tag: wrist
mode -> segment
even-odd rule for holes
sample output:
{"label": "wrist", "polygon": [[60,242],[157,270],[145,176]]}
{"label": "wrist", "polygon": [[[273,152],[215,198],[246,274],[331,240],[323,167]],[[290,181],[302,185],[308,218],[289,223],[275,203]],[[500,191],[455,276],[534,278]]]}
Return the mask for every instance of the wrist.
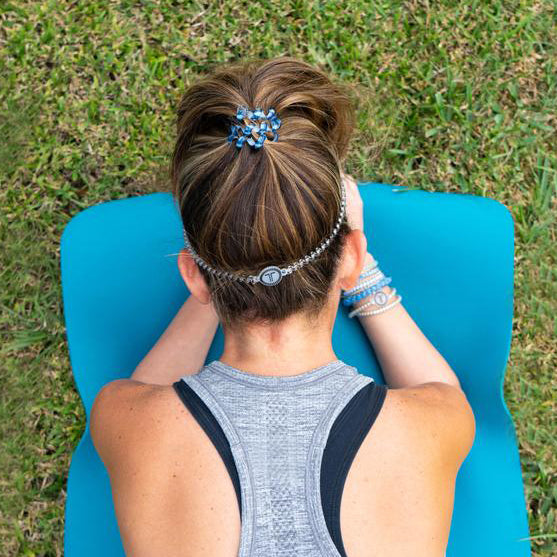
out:
{"label": "wrist", "polygon": [[[354,286],[349,288],[344,289],[342,297],[344,300],[343,302],[346,306],[346,299],[350,297],[362,295],[365,288],[372,284],[377,283],[386,278],[379,269],[375,260],[369,251],[365,253],[363,265],[357,280]],[[361,298],[357,299],[356,307],[367,301],[369,301],[369,294]],[[355,302],[350,302],[350,305],[354,305]]]}

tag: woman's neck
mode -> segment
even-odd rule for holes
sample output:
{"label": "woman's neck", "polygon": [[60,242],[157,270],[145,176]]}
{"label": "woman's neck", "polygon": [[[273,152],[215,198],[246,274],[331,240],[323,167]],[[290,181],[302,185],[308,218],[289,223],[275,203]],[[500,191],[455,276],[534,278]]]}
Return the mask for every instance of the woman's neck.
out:
{"label": "woman's neck", "polygon": [[261,375],[286,376],[296,375],[328,363],[338,358],[332,347],[332,329],[333,323],[326,319],[310,323],[304,318],[295,316],[278,325],[253,327],[248,330],[236,331],[225,330],[225,338],[224,349],[218,360],[224,363],[247,372],[252,372]]}

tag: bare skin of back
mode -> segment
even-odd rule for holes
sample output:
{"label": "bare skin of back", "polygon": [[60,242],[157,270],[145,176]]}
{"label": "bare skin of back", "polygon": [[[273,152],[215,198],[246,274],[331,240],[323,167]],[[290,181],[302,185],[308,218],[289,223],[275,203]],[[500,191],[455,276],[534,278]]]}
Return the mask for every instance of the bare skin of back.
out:
{"label": "bare skin of back", "polygon": [[[133,380],[118,380],[97,397],[96,408],[103,407],[101,418],[112,433],[103,436],[102,457],[109,473],[119,527],[126,554],[132,557],[164,556],[173,557],[236,557],[240,541],[240,514],[235,491],[227,469],[213,443],[170,386],[148,385]],[[348,557],[443,556],[448,538],[453,506],[455,478],[464,455],[451,452],[451,428],[462,422],[461,405],[447,406],[447,388],[458,398],[457,390],[449,386],[436,384],[414,388],[389,389],[381,411],[356,455],[347,476],[341,501],[340,522],[343,541]],[[103,427],[98,421],[97,430]]]}

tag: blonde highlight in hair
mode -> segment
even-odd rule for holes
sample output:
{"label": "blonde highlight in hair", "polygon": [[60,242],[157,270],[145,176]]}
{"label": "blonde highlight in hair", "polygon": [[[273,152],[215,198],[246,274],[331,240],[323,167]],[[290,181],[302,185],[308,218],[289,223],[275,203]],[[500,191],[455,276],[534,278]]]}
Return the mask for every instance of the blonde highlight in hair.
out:
{"label": "blonde highlight in hair", "polygon": [[[251,60],[218,67],[186,90],[177,107],[177,137],[170,168],[173,193],[181,212],[183,224],[193,248],[212,267],[240,274],[255,274],[268,265],[286,266],[311,252],[331,233],[341,209],[341,165],[345,158],[355,123],[354,109],[346,88],[335,84],[322,70],[291,57],[280,57],[269,60]],[[286,276],[277,285],[251,284],[219,277],[200,267],[211,292],[213,304],[223,326],[277,322],[303,310],[309,317],[318,315],[325,304],[349,226],[344,219],[337,234],[326,249],[310,263]],[[258,151],[245,144],[240,148],[227,140],[238,106],[259,107],[266,111],[273,107],[281,121],[278,142],[265,141]]]}

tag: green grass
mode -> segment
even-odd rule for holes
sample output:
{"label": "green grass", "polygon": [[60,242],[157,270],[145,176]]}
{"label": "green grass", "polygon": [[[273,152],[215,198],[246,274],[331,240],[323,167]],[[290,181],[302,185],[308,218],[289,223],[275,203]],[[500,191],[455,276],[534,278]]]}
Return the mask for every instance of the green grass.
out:
{"label": "green grass", "polygon": [[534,554],[548,555],[557,553],[555,402],[556,265],[557,101],[556,5],[547,1],[345,1],[342,10],[336,1],[189,2],[165,1],[11,1],[0,2],[0,273],[1,280],[0,453],[0,555],[62,556],[65,484],[70,457],[85,427],[85,417],[71,375],[62,311],[59,266],[59,240],[66,222],[82,209],[99,202],[169,189],[165,171],[174,135],[173,108],[184,87],[217,63],[244,57],[269,57],[289,53],[324,68],[337,78],[359,85],[359,122],[347,170],[360,180],[396,183],[432,191],[465,192],[495,198],[512,210],[516,234],[515,315],[512,344],[504,391],[517,429]]}

